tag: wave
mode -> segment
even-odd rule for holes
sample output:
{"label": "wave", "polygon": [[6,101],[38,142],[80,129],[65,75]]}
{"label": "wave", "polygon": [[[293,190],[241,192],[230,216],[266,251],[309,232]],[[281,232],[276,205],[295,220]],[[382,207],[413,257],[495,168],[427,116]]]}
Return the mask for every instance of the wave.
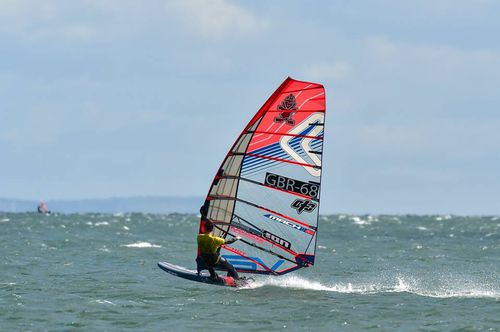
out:
{"label": "wave", "polygon": [[365,287],[357,288],[353,288],[351,283],[344,285],[340,284],[326,285],[320,282],[316,281],[312,281],[296,276],[286,276],[282,277],[274,277],[258,278],[253,282],[244,288],[254,289],[259,288],[266,286],[271,286],[283,288],[299,289],[319,291],[327,291],[343,293],[362,293],[371,291],[373,290]]}
{"label": "wave", "polygon": [[18,284],[14,282],[0,282],[0,289],[8,288],[12,288],[9,286],[13,286]]}
{"label": "wave", "polygon": [[137,248],[161,248],[161,245],[157,245],[149,243],[150,242],[138,242],[136,243],[129,244],[125,245],[122,245],[122,247]]}
{"label": "wave", "polygon": [[116,304],[110,301],[106,300],[101,300],[99,299],[94,301],[97,303],[102,304],[110,304],[114,306],[116,306]]}
{"label": "wave", "polygon": [[491,298],[500,299],[500,291],[497,289],[487,289],[487,286],[478,284],[476,285],[469,285],[460,281],[452,282],[439,288],[434,289],[421,286],[415,280],[401,277],[397,278],[398,283],[392,292],[405,292],[427,297],[442,298]]}
{"label": "wave", "polygon": [[389,293],[409,293],[421,296],[437,298],[489,298],[500,299],[500,290],[496,289],[488,289],[483,285],[474,285],[477,287],[472,287],[469,285],[459,284],[435,289],[427,288],[411,278],[397,277],[395,282],[390,285],[380,282],[356,284],[350,283],[335,283],[327,284],[317,281],[313,281],[297,276],[286,276],[282,277],[272,277],[258,278],[244,289],[255,289],[263,287],[275,287],[291,289],[334,292],[339,293],[370,294]]}

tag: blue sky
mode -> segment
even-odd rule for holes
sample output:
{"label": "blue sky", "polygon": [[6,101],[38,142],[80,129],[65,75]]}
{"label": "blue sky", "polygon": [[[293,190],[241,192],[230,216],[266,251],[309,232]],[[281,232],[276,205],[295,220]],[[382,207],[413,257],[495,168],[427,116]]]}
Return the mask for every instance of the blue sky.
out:
{"label": "blue sky", "polygon": [[152,1],[104,0],[68,1],[43,0],[33,1],[2,0],[0,4],[0,197],[31,199],[68,199],[142,195],[204,196],[218,166],[238,133],[286,76],[323,83],[327,91],[327,118],[321,212],[500,214],[500,38],[500,2],[494,1],[254,1],[206,0]]}

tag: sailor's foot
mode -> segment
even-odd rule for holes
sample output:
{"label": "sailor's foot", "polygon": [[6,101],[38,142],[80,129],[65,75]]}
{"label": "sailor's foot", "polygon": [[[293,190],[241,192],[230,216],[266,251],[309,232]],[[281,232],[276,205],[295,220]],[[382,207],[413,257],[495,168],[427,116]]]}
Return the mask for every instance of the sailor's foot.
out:
{"label": "sailor's foot", "polygon": [[255,281],[255,279],[251,277],[249,277],[243,276],[242,278],[241,276],[239,280],[248,281],[246,282],[251,281],[253,281],[251,282]]}
{"label": "sailor's foot", "polygon": [[235,276],[234,273],[232,276],[229,272],[227,275],[227,277],[230,277],[234,279],[235,280],[241,280],[239,279],[243,278],[238,275]]}

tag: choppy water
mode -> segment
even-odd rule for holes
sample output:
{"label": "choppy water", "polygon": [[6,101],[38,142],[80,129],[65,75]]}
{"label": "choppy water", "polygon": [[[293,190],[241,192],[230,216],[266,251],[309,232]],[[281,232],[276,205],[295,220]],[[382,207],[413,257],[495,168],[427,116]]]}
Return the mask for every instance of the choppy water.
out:
{"label": "choppy water", "polygon": [[195,215],[100,214],[64,215],[0,214],[0,331],[112,331],[117,330],[156,331],[211,330],[269,331],[273,330],[338,331],[500,331],[500,217],[412,216],[326,216],[321,219],[316,266],[283,277],[260,277],[254,285],[246,289],[231,289],[186,281],[167,274],[156,267],[156,262],[163,260],[190,267],[194,267],[195,237],[198,221]]}

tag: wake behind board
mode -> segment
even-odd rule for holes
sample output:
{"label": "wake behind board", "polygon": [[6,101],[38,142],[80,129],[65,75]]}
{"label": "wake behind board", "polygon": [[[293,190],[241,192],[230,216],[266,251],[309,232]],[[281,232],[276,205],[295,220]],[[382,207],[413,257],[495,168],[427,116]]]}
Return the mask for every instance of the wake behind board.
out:
{"label": "wake behind board", "polygon": [[240,287],[244,286],[248,284],[248,282],[244,280],[236,280],[231,277],[225,276],[219,276],[218,280],[211,279],[209,274],[207,271],[203,271],[198,275],[196,271],[187,269],[187,268],[166,262],[158,262],[159,267],[166,272],[175,276],[194,281],[210,284],[232,287]]}

